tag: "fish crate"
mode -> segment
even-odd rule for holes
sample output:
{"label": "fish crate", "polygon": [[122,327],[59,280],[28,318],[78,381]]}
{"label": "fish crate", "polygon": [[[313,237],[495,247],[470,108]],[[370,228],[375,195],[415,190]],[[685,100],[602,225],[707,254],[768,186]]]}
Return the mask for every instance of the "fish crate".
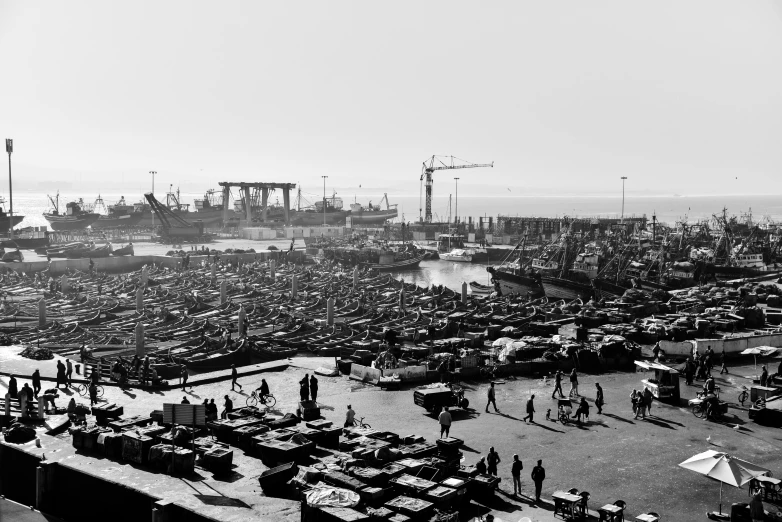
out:
{"label": "fish crate", "polygon": [[451,507],[457,495],[456,489],[441,485],[439,485],[425,491],[422,496],[423,499],[433,503],[437,509],[446,509]]}
{"label": "fish crate", "polygon": [[398,447],[400,442],[400,438],[398,434],[391,432],[380,432],[373,434],[369,435],[370,438],[376,439],[387,443],[391,445],[391,447]]}
{"label": "fish crate", "polygon": [[425,520],[432,516],[434,512],[434,504],[426,500],[409,497],[403,495],[385,503],[384,506],[393,511],[409,517],[414,520]]}
{"label": "fish crate", "polygon": [[352,476],[366,485],[377,488],[386,486],[390,478],[383,470],[370,467],[354,467],[350,469],[350,476]]}
{"label": "fish crate", "polygon": [[95,451],[99,449],[97,440],[101,433],[105,433],[106,431],[104,428],[95,427],[90,429],[84,430],[83,449],[90,451]]}
{"label": "fish crate", "polygon": [[321,430],[325,428],[330,428],[334,423],[325,419],[317,419],[315,420],[310,420],[304,424],[309,428]]}
{"label": "fish crate", "polygon": [[84,432],[82,426],[71,430],[72,440],[72,446],[77,449],[80,449],[84,447]]}
{"label": "fish crate", "polygon": [[300,401],[299,404],[299,410],[301,414],[301,419],[305,421],[309,421],[319,419],[321,415],[320,409],[315,401]]}
{"label": "fish crate", "polygon": [[285,428],[296,425],[300,423],[301,419],[295,415],[288,413],[283,416],[284,417],[264,422],[264,424],[268,425],[272,430],[276,430],[281,428]]}
{"label": "fish crate", "polygon": [[194,472],[195,458],[195,454],[191,449],[177,448],[174,452],[172,472],[179,475],[192,475]]}
{"label": "fish crate", "polygon": [[358,492],[367,485],[355,478],[347,475],[341,472],[331,472],[324,475],[323,479],[326,483],[336,487],[343,488],[351,491]]}
{"label": "fish crate", "polygon": [[155,442],[151,437],[127,432],[122,433],[122,459],[142,464],[147,461],[149,450]]}
{"label": "fish crate", "polygon": [[469,484],[470,491],[472,498],[488,498],[494,496],[499,484],[502,480],[498,477],[486,474],[477,474]]}
{"label": "fish crate", "polygon": [[110,419],[117,419],[124,414],[124,407],[113,404],[100,404],[92,406],[92,413],[96,418],[96,422],[101,425],[107,425]]}
{"label": "fish crate", "polygon": [[361,522],[370,520],[369,516],[356,510],[351,508],[333,507],[324,506],[317,509],[318,514],[311,518],[316,522]]}
{"label": "fish crate", "polygon": [[122,454],[122,434],[110,432],[103,434],[98,440],[102,439],[103,452],[106,457],[113,460],[117,460],[121,458]]}
{"label": "fish crate", "polygon": [[411,518],[405,515],[400,513],[395,513],[392,517],[388,518],[388,522],[411,522],[412,520]]}
{"label": "fish crate", "polygon": [[202,456],[199,464],[206,469],[215,473],[224,474],[230,472],[233,458],[233,450],[219,447],[213,447],[206,451]]}
{"label": "fish crate", "polygon": [[241,448],[248,451],[252,448],[252,439],[253,437],[270,431],[269,427],[264,425],[257,425],[242,426],[236,429],[233,432],[235,443]]}
{"label": "fish crate", "polygon": [[259,483],[262,489],[267,495],[272,496],[288,487],[287,483],[298,473],[298,467],[294,462],[289,462],[262,472],[259,478]]}
{"label": "fish crate", "polygon": [[320,430],[322,434],[320,438],[317,443],[320,446],[331,449],[337,449],[340,443],[339,438],[342,432],[342,428],[338,427],[329,427]]}
{"label": "fish crate", "polygon": [[108,426],[116,431],[120,431],[149,425],[152,421],[152,417],[134,416],[129,418],[112,420],[108,424]]}
{"label": "fish crate", "polygon": [[398,463],[389,463],[381,469],[385,474],[389,476],[389,478],[395,477],[407,472],[408,468],[407,466],[402,465]]}
{"label": "fish crate", "polygon": [[464,445],[464,440],[453,437],[448,437],[441,439],[437,439],[436,444],[440,452],[447,455],[451,454],[455,454],[459,452],[460,447]]}

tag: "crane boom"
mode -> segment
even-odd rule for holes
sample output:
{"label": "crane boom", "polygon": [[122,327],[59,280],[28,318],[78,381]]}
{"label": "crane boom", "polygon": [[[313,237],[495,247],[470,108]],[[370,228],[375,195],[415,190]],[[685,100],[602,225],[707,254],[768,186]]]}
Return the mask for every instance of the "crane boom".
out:
{"label": "crane boom", "polygon": [[[488,167],[492,168],[494,162],[486,164],[474,164],[452,156],[443,157],[434,155],[423,162],[422,174],[420,180],[425,183],[426,189],[426,193],[425,216],[419,216],[422,222],[432,222],[432,212],[431,208],[432,202],[432,192],[433,180],[432,176],[434,171],[443,170]],[[442,158],[450,158],[450,164],[445,163]],[[454,159],[464,163],[465,164],[455,164]],[[419,214],[423,210],[419,208]],[[439,161],[439,165],[435,164]]]}

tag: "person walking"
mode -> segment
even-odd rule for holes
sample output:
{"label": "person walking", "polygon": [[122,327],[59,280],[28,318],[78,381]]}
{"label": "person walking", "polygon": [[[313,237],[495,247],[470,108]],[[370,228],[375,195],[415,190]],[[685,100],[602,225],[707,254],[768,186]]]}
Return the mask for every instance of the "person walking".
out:
{"label": "person walking", "polygon": [[639,415],[643,415],[644,420],[645,418],[645,407],[644,402],[643,395],[634,389],[630,396],[633,406],[633,410],[635,414],[634,419],[637,419]]}
{"label": "person walking", "polygon": [[523,419],[526,423],[529,419],[529,421],[534,423],[533,416],[535,411],[533,401],[536,395],[532,394],[528,400],[526,404],[526,411],[527,415]]}
{"label": "person walking", "polygon": [[521,494],[521,484],[520,475],[523,468],[523,465],[519,458],[517,454],[514,454],[512,463],[511,472],[513,479],[514,491],[514,495],[518,495]]}
{"label": "person walking", "polygon": [[604,399],[603,390],[599,383],[595,383],[596,391],[595,405],[596,405],[598,414],[602,414],[602,407],[604,403]]}
{"label": "person walking", "polygon": [[299,382],[300,386],[300,398],[301,402],[309,401],[309,396],[310,392],[309,387],[309,375],[305,374],[304,378]]}
{"label": "person walking", "polygon": [[493,447],[491,447],[487,457],[487,471],[489,475],[497,476],[497,466],[501,461],[500,457]]}
{"label": "person walking", "polygon": [[652,404],[654,397],[651,391],[647,386],[643,392],[644,404],[647,409],[648,415],[651,415],[651,410]]}
{"label": "person walking", "polygon": [[724,373],[729,373],[729,372],[726,365],[726,356],[724,348],[723,349],[720,358],[721,367],[720,374],[721,375]]}
{"label": "person walking", "polygon": [[754,494],[752,499],[749,504],[750,514],[753,522],[762,522],[766,519],[763,505],[760,492]]}
{"label": "person walking", "polygon": [[16,379],[14,375],[11,375],[9,380],[8,387],[8,391],[10,398],[15,399],[18,397],[19,390],[18,389],[18,384]]}
{"label": "person walking", "polygon": [[231,381],[232,391],[234,391],[234,386],[239,386],[240,390],[242,390],[242,385],[238,383],[237,378],[238,380],[238,372],[237,372],[235,364],[231,365],[232,372],[231,370],[232,383]]}
{"label": "person walking", "polygon": [[552,398],[556,398],[555,395],[558,391],[560,398],[564,397],[562,389],[562,379],[563,375],[561,371],[557,370],[555,374],[555,387],[552,394]]}
{"label": "person walking", "polygon": [[579,396],[578,389],[578,378],[577,373],[574,367],[570,375],[570,381],[571,387],[569,391],[569,397]]}
{"label": "person walking", "polygon": [[181,404],[191,404],[186,396],[183,396],[183,398],[181,402]]}
{"label": "person walking", "polygon": [[[185,391],[187,387],[187,383],[189,376],[186,365],[181,365],[180,370],[180,376],[182,388],[183,393]],[[192,386],[189,387],[192,389]]]}
{"label": "person walking", "polygon": [[768,373],[767,369],[765,365],[762,365],[762,369],[760,377],[760,386],[766,387],[765,386],[767,385],[768,377]]}
{"label": "person walking", "polygon": [[447,406],[445,406],[443,410],[439,415],[438,419],[440,424],[440,438],[443,438],[443,434],[445,434],[445,438],[449,437],[449,433],[452,422],[452,418]]}
{"label": "person walking", "polygon": [[72,384],[72,379],[73,367],[72,363],[70,359],[66,359],[66,371],[65,375],[66,381],[66,386],[71,388]]}
{"label": "person walking", "polygon": [[318,380],[313,373],[310,377],[309,383],[309,387],[311,399],[313,402],[317,402],[318,388]]}
{"label": "person walking", "polygon": [[37,397],[41,389],[41,380],[40,373],[37,368],[32,374],[33,396]]}
{"label": "person walking", "polygon": [[540,503],[540,498],[542,487],[543,482],[545,478],[545,470],[542,465],[542,460],[538,460],[536,465],[533,469],[531,473],[531,478],[535,485],[535,498],[536,502]]}
{"label": "person walking", "polygon": [[495,395],[494,382],[491,382],[487,394],[488,399],[485,411],[488,413],[489,411],[489,405],[493,405],[496,413],[500,413],[496,406]]}

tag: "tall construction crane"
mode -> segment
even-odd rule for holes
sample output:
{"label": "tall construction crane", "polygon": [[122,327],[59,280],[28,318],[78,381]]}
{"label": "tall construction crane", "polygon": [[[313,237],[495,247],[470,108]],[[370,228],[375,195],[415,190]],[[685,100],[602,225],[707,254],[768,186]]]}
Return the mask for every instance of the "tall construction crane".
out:
{"label": "tall construction crane", "polygon": [[[424,161],[420,179],[423,183],[425,179],[426,193],[425,216],[421,218],[420,214],[422,209],[419,207],[419,216],[422,222],[430,223],[432,220],[432,189],[433,181],[432,176],[435,170],[445,170],[484,167],[493,167],[493,162],[489,164],[473,164],[464,160],[451,156],[434,156]],[[456,165],[455,160],[464,163]],[[450,164],[446,163],[450,158]]]}

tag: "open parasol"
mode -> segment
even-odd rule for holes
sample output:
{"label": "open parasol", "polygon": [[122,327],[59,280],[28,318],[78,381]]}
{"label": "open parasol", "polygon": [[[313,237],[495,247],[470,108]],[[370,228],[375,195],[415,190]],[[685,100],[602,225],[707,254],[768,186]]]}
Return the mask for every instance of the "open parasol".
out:
{"label": "open parasol", "polygon": [[769,346],[760,346],[758,347],[748,348],[742,351],[740,355],[753,355],[755,360],[755,367],[757,367],[757,355],[768,356],[776,352],[777,348]]}
{"label": "open parasol", "polygon": [[720,482],[720,495],[719,514],[722,515],[722,484],[727,484],[736,487],[740,487],[755,477],[769,472],[769,470],[722,452],[708,450],[690,458],[679,464],[679,466],[699,473]]}

